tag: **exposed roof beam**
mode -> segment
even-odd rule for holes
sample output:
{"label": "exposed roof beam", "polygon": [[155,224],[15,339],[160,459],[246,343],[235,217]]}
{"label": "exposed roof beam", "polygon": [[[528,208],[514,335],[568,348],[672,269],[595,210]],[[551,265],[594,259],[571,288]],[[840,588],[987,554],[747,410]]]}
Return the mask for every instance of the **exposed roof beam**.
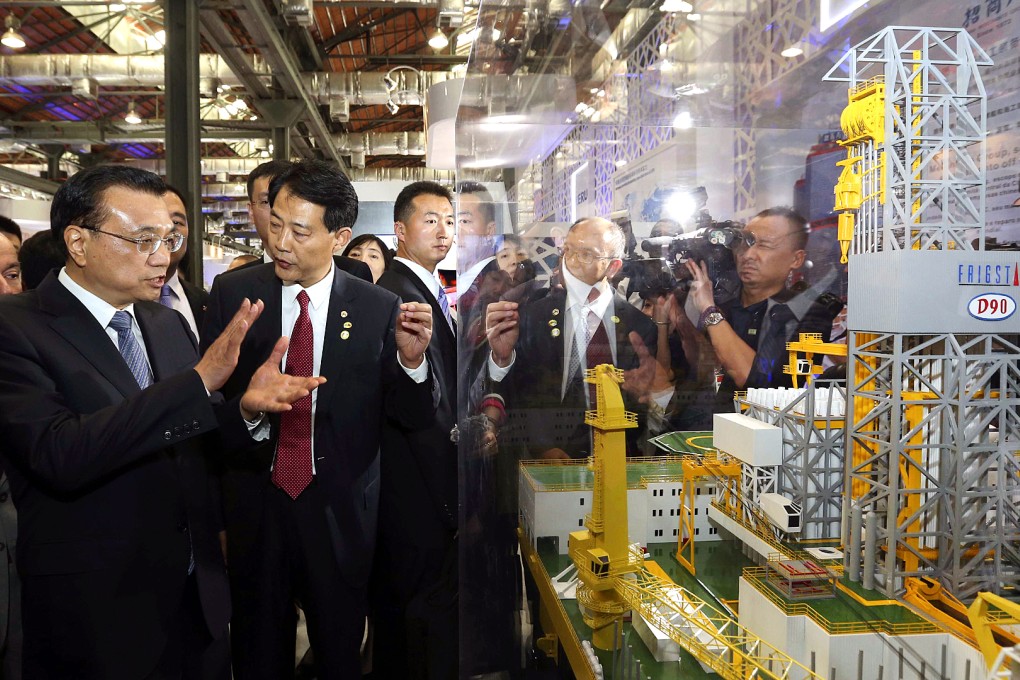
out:
{"label": "exposed roof beam", "polygon": [[460,55],[394,54],[390,55],[370,53],[356,53],[352,54],[328,54],[328,60],[351,59],[364,59],[371,63],[379,64],[408,65],[420,64],[441,65],[454,65],[468,62],[469,55]]}
{"label": "exposed roof beam", "polygon": [[264,59],[288,97],[297,97],[304,101],[306,109],[305,121],[318,146],[330,160],[335,160],[343,170],[348,167],[336,148],[329,128],[323,119],[317,105],[304,87],[299,68],[294,59],[293,53],[277,29],[262,0],[243,0],[244,9],[237,11],[245,27],[259,46]]}
{"label": "exposed roof beam", "polygon": [[[165,138],[165,129],[161,126],[147,126],[143,129],[133,130],[125,130],[90,122],[66,122],[16,121],[6,120],[0,122],[0,139],[11,139],[33,143],[53,142],[64,144],[147,142],[162,142]],[[246,140],[256,136],[265,136],[269,132],[263,127],[242,127],[220,128],[203,127],[200,132],[203,140]]]}
{"label": "exposed roof beam", "polygon": [[380,16],[369,21],[350,26],[346,29],[323,41],[320,46],[321,50],[326,53],[343,43],[356,39],[370,32],[375,26],[383,24],[406,13],[406,10],[398,10],[400,11],[385,12]]}
{"label": "exposed roof beam", "polygon": [[54,194],[60,185],[57,183],[13,169],[4,166],[0,166],[0,181],[4,181],[9,183],[23,186],[43,193]]}

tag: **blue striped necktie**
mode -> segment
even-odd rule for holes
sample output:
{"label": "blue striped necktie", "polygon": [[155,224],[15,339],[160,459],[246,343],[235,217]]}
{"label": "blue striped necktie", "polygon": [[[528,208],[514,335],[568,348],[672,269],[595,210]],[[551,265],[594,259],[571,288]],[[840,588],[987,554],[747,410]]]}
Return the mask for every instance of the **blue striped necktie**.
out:
{"label": "blue striped necktie", "polygon": [[167,284],[163,284],[158,302],[165,307],[173,309],[173,295],[171,287]]}
{"label": "blue striped necktie", "polygon": [[132,331],[132,316],[127,312],[122,310],[116,312],[108,325],[117,332],[119,350],[139,385],[143,389],[151,385],[153,381],[152,374],[144,350],[136,340]]}
{"label": "blue striped necktie", "polygon": [[450,311],[449,302],[444,289],[441,285],[437,297],[440,308],[450,328],[455,331],[454,323]]}

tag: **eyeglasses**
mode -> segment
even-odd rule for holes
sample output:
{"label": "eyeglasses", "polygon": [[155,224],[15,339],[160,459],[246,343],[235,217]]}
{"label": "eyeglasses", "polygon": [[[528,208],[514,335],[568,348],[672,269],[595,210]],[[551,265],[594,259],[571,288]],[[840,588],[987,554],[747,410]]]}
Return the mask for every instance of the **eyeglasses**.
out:
{"label": "eyeglasses", "polygon": [[575,250],[568,248],[563,248],[559,251],[563,260],[573,259],[586,266],[590,265],[599,260],[612,260],[617,258],[610,256],[600,256],[589,250]]}
{"label": "eyeglasses", "polygon": [[102,230],[98,228],[85,225],[79,225],[81,228],[107,235],[126,241],[134,243],[139,253],[148,256],[153,254],[159,249],[161,245],[166,245],[168,251],[172,253],[178,251],[183,245],[185,238],[180,232],[173,232],[163,238],[152,236],[137,238],[128,237]]}

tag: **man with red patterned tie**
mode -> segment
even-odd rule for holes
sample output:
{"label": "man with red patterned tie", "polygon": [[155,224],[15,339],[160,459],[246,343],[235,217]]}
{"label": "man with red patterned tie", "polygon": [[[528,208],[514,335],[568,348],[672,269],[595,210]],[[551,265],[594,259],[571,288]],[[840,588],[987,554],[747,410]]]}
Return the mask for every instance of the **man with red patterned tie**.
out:
{"label": "man with red patterned tie", "polygon": [[430,425],[437,400],[425,355],[432,333],[432,313],[428,304],[402,303],[394,294],[337,269],[331,253],[348,242],[357,214],[357,197],[347,177],[326,162],[308,161],[293,165],[270,183],[269,247],[276,261],[237,271],[214,282],[202,342],[215,337],[235,299],[256,295],[266,301],[266,311],[248,332],[233,379],[222,390],[228,395],[243,384],[243,375],[266,359],[272,339],[282,333],[292,338],[284,363],[288,374],[326,376],[325,385],[281,417],[251,421],[252,436],[265,442],[256,455],[228,460],[223,490],[233,605],[232,640],[235,679],[292,677],[294,671],[295,600],[299,601],[306,617],[319,680],[360,676],[360,648],[367,610],[366,588],[374,549],[379,495],[379,443],[384,419],[391,419],[408,429]]}
{"label": "man with red patterned tie", "polygon": [[[627,407],[642,419],[647,410],[641,402],[654,375],[656,332],[653,322],[614,291],[608,281],[620,270],[626,241],[624,233],[614,222],[598,217],[580,219],[571,226],[562,247],[561,268],[565,286],[520,309],[518,303],[502,301],[487,306],[485,329],[491,352],[488,362],[488,375],[507,402],[509,424],[502,434],[503,441],[518,439],[526,442],[531,457],[574,458],[590,456],[590,428],[584,424],[584,410],[595,406],[583,380],[584,370],[608,362],[625,371],[624,396]],[[628,431],[628,453],[638,453],[637,429]]]}

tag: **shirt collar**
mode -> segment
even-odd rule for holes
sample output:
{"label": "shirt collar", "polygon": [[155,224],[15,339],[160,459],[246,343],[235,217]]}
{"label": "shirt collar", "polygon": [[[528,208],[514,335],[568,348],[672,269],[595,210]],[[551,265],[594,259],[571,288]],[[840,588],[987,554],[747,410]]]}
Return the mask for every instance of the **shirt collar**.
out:
{"label": "shirt collar", "polygon": [[319,309],[321,305],[328,303],[333,284],[335,273],[335,267],[331,261],[330,271],[319,281],[306,288],[299,285],[286,285],[282,286],[282,303],[285,305],[296,304],[296,298],[303,289],[308,294],[310,303],[313,309]]}
{"label": "shirt collar", "polygon": [[434,272],[430,272],[425,268],[419,264],[402,257],[395,257],[394,259],[401,262],[415,273],[426,285],[437,299],[441,284]]}
{"label": "shirt collar", "polygon": [[179,300],[184,298],[184,291],[179,276],[179,271],[176,271],[170,278],[166,279],[166,283],[177,298]]}
{"label": "shirt collar", "polygon": [[[565,265],[561,270],[566,285],[567,295],[567,307],[570,308],[587,306],[599,316],[604,315],[612,300],[612,290],[604,277],[593,286],[587,284],[570,273]],[[592,304],[587,305],[588,297],[592,288],[598,289],[600,295]]]}
{"label": "shirt collar", "polygon": [[[107,302],[86,289],[76,282],[67,274],[66,266],[59,271],[58,279],[87,309],[104,329],[108,327],[115,313],[119,310]],[[123,310],[134,316],[133,303],[126,306]]]}

